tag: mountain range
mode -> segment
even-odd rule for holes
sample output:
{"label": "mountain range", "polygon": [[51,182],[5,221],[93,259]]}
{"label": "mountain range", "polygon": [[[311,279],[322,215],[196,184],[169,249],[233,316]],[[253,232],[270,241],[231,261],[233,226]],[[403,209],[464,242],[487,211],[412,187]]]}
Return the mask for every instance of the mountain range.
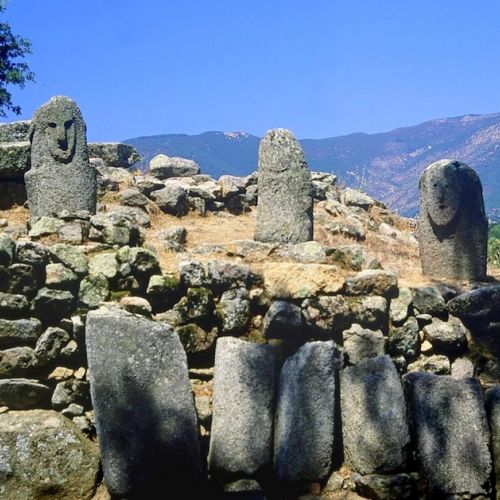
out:
{"label": "mountain range", "polygon": [[[445,158],[457,159],[466,163],[477,171],[482,181],[486,208],[490,214],[500,214],[500,113],[485,115],[471,115],[431,120],[415,126],[399,128],[388,132],[372,134],[358,133],[323,139],[304,139],[300,141],[310,168],[336,174],[340,184],[361,189],[400,213],[411,216],[416,214],[418,209],[418,179],[424,168],[434,161]],[[257,169],[258,149],[260,138],[243,132],[206,132],[198,135],[168,134],[134,138],[124,141],[137,148],[142,158],[142,165],[146,168],[150,158],[159,153],[193,159],[200,165],[202,172],[218,177],[223,174],[246,175]]]}

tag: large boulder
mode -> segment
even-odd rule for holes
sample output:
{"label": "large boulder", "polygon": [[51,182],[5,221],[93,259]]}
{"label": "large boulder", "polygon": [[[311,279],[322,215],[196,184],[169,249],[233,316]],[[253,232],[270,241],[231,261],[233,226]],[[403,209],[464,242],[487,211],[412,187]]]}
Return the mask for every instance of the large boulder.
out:
{"label": "large boulder", "polygon": [[97,482],[99,470],[99,455],[97,446],[82,434],[75,424],[61,414],[51,411],[34,410],[32,411],[12,411],[0,415],[0,485],[1,496],[6,500],[35,499],[49,498],[56,500],[83,500],[92,498]]}
{"label": "large boulder", "polygon": [[403,389],[395,365],[389,356],[380,356],[359,362],[357,365],[343,369],[340,375],[340,384],[342,424],[345,460],[354,470],[362,474],[394,472],[404,468],[408,465],[410,440]]}
{"label": "large boulder", "polygon": [[0,143],[0,179],[23,179],[23,175],[30,167],[30,157],[31,147],[29,142],[7,142],[3,143]]}
{"label": "large boulder", "polygon": [[320,480],[326,477],[332,466],[335,420],[335,377],[337,346],[333,341],[307,343],[285,362],[280,377],[275,421],[274,448],[274,461],[277,480],[283,481]]}
{"label": "large boulder", "polygon": [[261,345],[247,342],[231,337],[224,337],[217,340],[215,359],[213,390],[213,414],[208,462],[210,470],[216,475],[239,474],[246,476],[251,476],[270,468],[272,460],[272,447],[274,401],[277,372],[276,349],[272,346]]}
{"label": "large boulder", "polygon": [[481,385],[477,379],[466,379],[456,380],[448,376],[440,376],[428,373],[415,373],[405,375],[405,389],[411,423],[412,434],[419,465],[428,486],[428,498],[448,498],[453,495],[488,496],[491,490],[490,477],[492,466],[489,448],[490,437],[482,393]]}
{"label": "large boulder", "polygon": [[[157,488],[169,488],[173,482],[185,485],[188,490],[198,484],[201,474],[201,466],[194,403],[189,382],[186,355],[178,337],[168,326],[119,310],[104,308],[87,314],[86,339],[92,397],[105,480],[111,494],[118,496],[131,496],[152,494]],[[109,359],[113,359],[113,368],[109,366]]]}
{"label": "large boulder", "polygon": [[125,168],[129,168],[137,162],[141,158],[135,148],[129,144],[117,142],[108,142],[104,143],[88,143],[89,156],[92,158],[101,158],[105,164],[112,167]]}
{"label": "large boulder", "polygon": [[158,154],[149,162],[149,173],[155,177],[162,180],[174,177],[188,177],[196,175],[200,173],[200,167],[192,160],[176,157],[169,157],[163,154]]}

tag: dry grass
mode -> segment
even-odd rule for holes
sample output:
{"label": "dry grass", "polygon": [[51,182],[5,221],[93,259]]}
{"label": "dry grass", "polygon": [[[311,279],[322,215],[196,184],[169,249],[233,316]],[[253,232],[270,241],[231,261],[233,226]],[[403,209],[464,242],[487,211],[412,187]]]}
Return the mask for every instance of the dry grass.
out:
{"label": "dry grass", "polygon": [[[157,252],[163,272],[177,272],[179,261],[185,258],[184,254],[165,249],[163,244],[156,236],[159,230],[182,226],[187,230],[186,253],[197,247],[209,245],[220,245],[229,247],[236,240],[252,240],[255,227],[255,210],[239,215],[234,215],[227,212],[210,212],[203,216],[192,212],[181,218],[163,213],[152,201],[148,208],[151,220],[151,227],[145,231],[146,240],[145,245]],[[371,255],[381,263],[383,268],[396,273],[402,286],[417,286],[433,283],[445,283],[438,280],[430,280],[421,273],[418,246],[411,242],[410,235],[415,232],[415,221],[397,216],[379,207],[372,207],[370,211],[370,220],[378,225],[384,221],[401,232],[404,239],[381,235],[365,226],[366,240],[360,243],[351,238],[329,232],[319,223],[315,224],[314,240],[326,247],[335,247],[359,244]],[[0,210],[0,219],[6,219],[10,225],[26,224],[29,219],[29,211],[21,205],[7,210]],[[108,210],[119,202],[119,192],[107,192],[100,200],[103,210]],[[320,206],[315,206],[315,214],[334,219],[336,218],[329,214]],[[493,279],[500,280],[500,268],[489,268],[489,274]],[[217,257],[222,257],[220,253],[198,255],[201,260]],[[250,263],[257,271],[259,262]],[[232,258],[229,252],[224,254],[223,258]],[[50,244],[56,241],[49,240],[40,242]]]}

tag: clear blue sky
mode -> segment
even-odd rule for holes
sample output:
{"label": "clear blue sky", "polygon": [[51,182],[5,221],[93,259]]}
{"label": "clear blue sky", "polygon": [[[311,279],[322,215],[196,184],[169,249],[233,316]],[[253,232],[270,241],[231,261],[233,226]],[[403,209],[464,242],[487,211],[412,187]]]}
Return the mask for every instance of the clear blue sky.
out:
{"label": "clear blue sky", "polygon": [[500,2],[496,0],[170,0],[9,0],[4,15],[15,33],[31,38],[34,53],[28,60],[37,77],[37,82],[14,92],[15,101],[23,107],[23,118],[30,118],[35,109],[53,95],[64,94],[78,101],[87,123],[89,140],[121,140],[137,136],[167,133],[198,133],[209,130],[243,130],[260,136],[268,129],[280,126],[292,129],[299,138],[320,138],[356,132],[380,132],[440,117],[500,112]]}

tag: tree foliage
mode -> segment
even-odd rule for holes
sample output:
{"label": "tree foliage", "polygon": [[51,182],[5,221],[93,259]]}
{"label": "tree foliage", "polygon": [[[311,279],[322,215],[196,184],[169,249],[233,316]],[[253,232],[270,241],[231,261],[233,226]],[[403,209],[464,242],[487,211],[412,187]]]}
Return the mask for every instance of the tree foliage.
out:
{"label": "tree foliage", "polygon": [[[34,81],[34,74],[29,68],[27,63],[21,60],[27,55],[31,53],[31,45],[30,41],[18,35],[13,34],[8,22],[0,22],[0,116],[5,117],[8,110],[16,114],[21,114],[21,107],[12,103],[12,96],[7,87],[13,85],[23,88],[28,81]],[[0,0],[0,15],[5,11],[5,5],[3,0]]]}

